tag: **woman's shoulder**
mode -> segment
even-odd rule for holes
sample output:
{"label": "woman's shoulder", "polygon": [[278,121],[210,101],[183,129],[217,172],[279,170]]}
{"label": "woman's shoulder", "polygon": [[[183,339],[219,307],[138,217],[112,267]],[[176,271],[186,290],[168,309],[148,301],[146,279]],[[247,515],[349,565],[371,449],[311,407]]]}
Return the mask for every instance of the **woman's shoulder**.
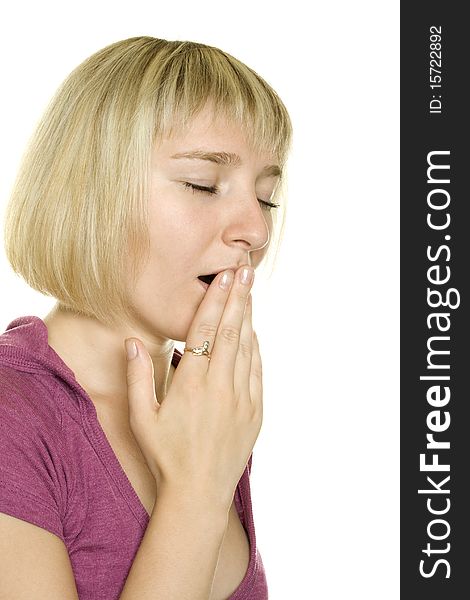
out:
{"label": "woman's shoulder", "polygon": [[16,431],[20,436],[31,435],[34,430],[45,436],[46,432],[57,433],[62,429],[62,413],[60,404],[56,402],[56,398],[59,382],[51,375],[26,372],[10,364],[2,364],[0,358],[0,426],[7,427],[11,433]]}
{"label": "woman's shoulder", "polygon": [[43,321],[35,316],[18,317],[11,322],[0,336],[0,411],[4,419],[15,415],[24,418],[24,427],[43,426],[53,426],[61,423],[61,405],[56,398],[59,387],[68,387],[67,383],[73,376],[48,345],[47,329]]}
{"label": "woman's shoulder", "polygon": [[63,485],[61,473],[64,456],[60,417],[54,408],[52,400],[35,379],[33,374],[21,372],[10,365],[0,365],[0,512],[34,524],[55,534],[63,540],[61,517],[65,512]]}

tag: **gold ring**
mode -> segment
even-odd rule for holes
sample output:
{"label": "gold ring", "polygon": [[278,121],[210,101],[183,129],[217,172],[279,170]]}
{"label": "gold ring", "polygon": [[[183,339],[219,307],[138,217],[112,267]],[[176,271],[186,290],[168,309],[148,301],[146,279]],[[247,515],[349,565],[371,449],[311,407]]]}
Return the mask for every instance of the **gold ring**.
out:
{"label": "gold ring", "polygon": [[184,352],[191,352],[195,356],[207,356],[207,357],[210,362],[210,354],[208,350],[209,346],[209,341],[205,340],[207,341],[204,341],[202,346],[197,346],[192,348],[186,347],[184,348]]}

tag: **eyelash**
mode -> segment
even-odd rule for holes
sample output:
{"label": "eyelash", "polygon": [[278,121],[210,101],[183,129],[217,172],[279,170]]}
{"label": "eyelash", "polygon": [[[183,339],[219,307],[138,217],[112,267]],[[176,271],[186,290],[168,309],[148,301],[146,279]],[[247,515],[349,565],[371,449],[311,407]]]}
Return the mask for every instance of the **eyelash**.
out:
{"label": "eyelash", "polygon": [[[213,194],[217,194],[219,190],[216,186],[208,187],[200,186],[187,182],[183,182],[183,184],[186,188],[191,189],[192,193],[199,192]],[[273,208],[277,208],[281,205],[265,201],[258,199],[258,201],[262,204],[264,209],[269,211]]]}

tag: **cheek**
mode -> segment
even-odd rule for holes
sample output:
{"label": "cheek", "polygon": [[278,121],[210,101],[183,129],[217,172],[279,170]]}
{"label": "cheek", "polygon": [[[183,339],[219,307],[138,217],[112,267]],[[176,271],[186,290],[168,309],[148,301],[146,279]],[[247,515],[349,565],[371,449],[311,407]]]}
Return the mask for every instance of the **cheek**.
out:
{"label": "cheek", "polygon": [[159,281],[165,290],[172,289],[188,281],[188,276],[192,277],[201,258],[206,255],[211,242],[211,236],[217,224],[206,214],[202,215],[200,210],[182,205],[168,203],[152,211],[149,216],[150,250],[150,258],[147,268]]}
{"label": "cheek", "polygon": [[152,260],[159,259],[167,259],[177,261],[184,253],[184,249],[187,245],[192,243],[192,240],[195,236],[194,220],[187,210],[177,202],[172,201],[171,195],[158,201],[153,202],[149,208],[149,226],[150,248]]}

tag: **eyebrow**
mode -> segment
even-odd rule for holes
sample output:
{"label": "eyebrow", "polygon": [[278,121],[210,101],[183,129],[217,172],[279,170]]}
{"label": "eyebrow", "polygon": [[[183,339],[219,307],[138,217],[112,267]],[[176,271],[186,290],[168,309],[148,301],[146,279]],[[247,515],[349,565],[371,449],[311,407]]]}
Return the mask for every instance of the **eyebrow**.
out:
{"label": "eyebrow", "polygon": [[[210,161],[220,165],[237,167],[241,166],[242,162],[240,156],[234,153],[220,152],[209,152],[201,150],[194,150],[194,151],[178,153],[171,156],[174,159],[194,159]],[[272,165],[268,165],[263,168],[262,172],[264,176],[281,176],[282,172],[279,166],[274,164]]]}

